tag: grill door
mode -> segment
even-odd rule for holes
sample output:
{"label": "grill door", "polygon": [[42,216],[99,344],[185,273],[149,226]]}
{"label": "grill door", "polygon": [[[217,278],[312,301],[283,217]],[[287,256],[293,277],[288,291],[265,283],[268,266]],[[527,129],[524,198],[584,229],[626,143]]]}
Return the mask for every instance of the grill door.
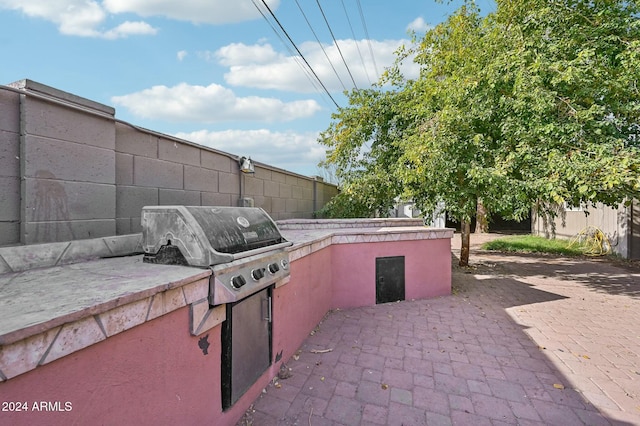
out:
{"label": "grill door", "polygon": [[396,256],[392,257],[384,257],[376,258],[376,304],[393,302],[405,299],[405,260],[404,256]]}
{"label": "grill door", "polygon": [[271,364],[271,288],[267,288],[234,304],[227,304],[227,320],[223,323],[222,336],[222,395],[223,409],[227,409],[235,403],[255,382],[267,369]]}

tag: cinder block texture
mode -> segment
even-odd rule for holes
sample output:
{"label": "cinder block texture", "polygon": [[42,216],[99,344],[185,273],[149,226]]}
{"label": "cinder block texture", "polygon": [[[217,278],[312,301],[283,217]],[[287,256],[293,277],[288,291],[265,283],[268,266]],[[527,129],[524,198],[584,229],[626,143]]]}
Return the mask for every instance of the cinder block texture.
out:
{"label": "cinder block texture", "polygon": [[244,191],[246,195],[255,196],[260,196],[264,195],[264,182],[263,180],[248,176],[244,176],[245,182],[245,187]]}
{"label": "cinder block texture", "polygon": [[174,162],[182,164],[187,164],[196,166],[200,166],[200,149],[189,145],[185,143],[179,143],[173,140],[159,139],[158,144],[158,151],[160,159]]}
{"label": "cinder block texture", "polygon": [[272,171],[268,169],[262,167],[256,166],[255,168],[255,172],[254,177],[264,180],[269,181],[272,179]]}
{"label": "cinder block texture", "polygon": [[304,199],[306,200],[298,200],[298,210],[299,212],[312,213],[313,211],[313,200],[308,200]]}
{"label": "cinder block texture", "polygon": [[261,208],[268,212],[272,210],[272,199],[270,198],[258,196],[254,198],[254,206],[257,207]]}
{"label": "cinder block texture", "polygon": [[285,183],[287,183],[289,185],[294,186],[299,185],[298,178],[297,176],[289,175],[285,175]]}
{"label": "cinder block texture", "polygon": [[131,225],[131,228],[130,233],[141,233],[142,231],[141,217],[132,217],[130,221]]}
{"label": "cinder block texture", "polygon": [[157,136],[143,132],[130,126],[120,123],[116,123],[116,152],[125,153],[152,158],[158,158],[158,140]]}
{"label": "cinder block texture", "polygon": [[302,198],[308,200],[313,200],[313,189],[309,188],[303,188],[302,193]]}
{"label": "cinder block texture", "polygon": [[19,221],[20,217],[20,202],[21,198],[20,193],[20,181],[19,177],[8,177],[0,176],[0,221]]}
{"label": "cinder block texture", "polygon": [[29,178],[25,179],[25,197],[23,201],[26,220],[35,222],[48,221],[57,221],[103,219],[115,219],[116,193],[115,185],[108,185],[78,182],[69,182],[51,179],[43,177],[37,179]]}
{"label": "cinder block texture", "polygon": [[219,173],[219,192],[223,193],[232,194],[239,194],[239,174],[223,173]]}
{"label": "cinder block texture", "polygon": [[234,205],[231,200],[233,195],[229,194],[213,193],[206,192],[201,192],[201,199],[202,205],[207,206],[230,206]]}
{"label": "cinder block texture", "polygon": [[292,187],[292,197],[295,199],[299,199],[303,198],[303,188],[299,186],[296,186]]}
{"label": "cinder block texture", "polygon": [[287,199],[286,202],[286,212],[291,213],[298,211],[298,204],[297,200],[293,199]]}
{"label": "cinder block texture", "polygon": [[114,150],[115,146],[115,129],[112,120],[100,117],[62,106],[27,96],[23,104],[23,112],[22,121],[24,133],[26,134],[79,143]]}
{"label": "cinder block texture", "polygon": [[7,176],[20,177],[20,161],[19,134],[0,130],[0,176]]}
{"label": "cinder block texture", "polygon": [[116,217],[120,219],[134,217],[141,217],[141,212],[143,207],[149,205],[159,205],[159,196],[157,188],[153,188],[129,186],[118,186],[116,193]]}
{"label": "cinder block texture", "polygon": [[23,139],[23,150],[24,174],[26,178],[59,179],[69,181],[115,184],[115,152],[111,149],[105,149],[85,144],[25,135]]}
{"label": "cinder block texture", "polygon": [[8,84],[8,86],[26,91],[30,93],[35,93],[39,95],[44,95],[64,101],[75,106],[80,106],[86,109],[90,109],[105,115],[113,117],[115,114],[115,110],[113,107],[72,94],[28,79],[24,79]]}
{"label": "cinder block texture", "polygon": [[200,191],[187,191],[181,190],[159,189],[159,204],[162,205],[189,205],[187,206],[200,205],[201,203]]}
{"label": "cinder block texture", "polygon": [[209,151],[205,150],[202,150],[201,155],[201,165],[206,168],[223,172],[231,173],[232,169],[232,165],[236,165],[237,168],[237,163],[229,157],[224,155]]}
{"label": "cinder block texture", "polygon": [[[9,245],[18,244],[20,241],[20,224],[18,221],[12,222],[4,222],[0,221],[0,246],[5,245]],[[0,266],[0,270],[2,270],[1,264]]]}
{"label": "cinder block texture", "polygon": [[20,119],[19,98],[19,94],[12,92],[0,90],[0,112],[0,130],[16,133],[20,133]]}
{"label": "cinder block texture", "polygon": [[276,182],[285,183],[287,179],[285,174],[280,172],[272,172],[272,180]]}
{"label": "cinder block texture", "polygon": [[131,228],[131,218],[116,218],[116,235],[124,235],[132,233]]}
{"label": "cinder block texture", "polygon": [[121,185],[133,185],[133,155],[129,154],[120,153],[116,153],[115,160],[116,158],[116,165],[115,169],[116,179],[116,184]]}
{"label": "cinder block texture", "polygon": [[213,170],[199,167],[195,167],[186,165],[188,166],[184,166],[184,188],[187,190],[193,190],[211,192],[218,192],[218,172]]}
{"label": "cinder block texture", "polygon": [[142,157],[136,156],[134,159],[134,185],[139,186],[144,186],[162,188],[179,189],[183,189],[183,165],[167,161]]}
{"label": "cinder block texture", "polygon": [[276,182],[270,181],[265,181],[264,184],[264,195],[267,197],[279,197],[280,193],[280,184]]}
{"label": "cinder block texture", "polygon": [[273,198],[272,201],[272,213],[278,213],[285,212],[286,210],[286,199],[280,198]]}
{"label": "cinder block texture", "polygon": [[116,235],[115,219],[108,219],[104,220],[82,220],[51,222],[30,222],[25,225],[25,244],[31,244],[53,242],[59,242],[110,236]]}
{"label": "cinder block texture", "polygon": [[284,184],[280,184],[280,192],[279,194],[280,198],[284,198],[287,199],[292,197],[292,187],[289,185]]}

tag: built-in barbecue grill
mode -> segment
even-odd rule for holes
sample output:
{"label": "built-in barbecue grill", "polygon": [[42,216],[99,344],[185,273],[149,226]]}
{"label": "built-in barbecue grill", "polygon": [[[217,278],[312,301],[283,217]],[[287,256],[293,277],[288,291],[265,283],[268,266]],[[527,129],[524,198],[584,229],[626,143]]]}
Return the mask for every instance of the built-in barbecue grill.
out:
{"label": "built-in barbecue grill", "polygon": [[282,237],[275,223],[263,209],[242,207],[178,206],[148,206],[143,208],[142,214],[143,248],[145,252],[144,262],[185,265],[212,269],[213,273],[210,288],[210,305],[216,305],[238,301],[284,278],[289,275],[288,253],[284,249],[292,244]]}
{"label": "built-in barbecue grill", "polygon": [[193,206],[148,206],[143,208],[142,219],[144,262],[165,264],[175,264],[212,269],[209,288],[209,302],[211,306],[226,304],[226,319],[222,325],[222,393],[223,409],[227,409],[241,397],[271,364],[271,336],[272,312],[271,295],[274,284],[289,277],[289,263],[286,248],[292,244],[283,238],[274,222],[261,208]]}

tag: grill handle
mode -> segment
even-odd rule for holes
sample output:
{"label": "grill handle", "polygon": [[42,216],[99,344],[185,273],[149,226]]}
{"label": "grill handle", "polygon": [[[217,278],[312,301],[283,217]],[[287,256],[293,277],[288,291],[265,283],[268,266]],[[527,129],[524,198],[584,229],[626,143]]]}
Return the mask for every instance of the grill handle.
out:
{"label": "grill handle", "polygon": [[285,242],[263,247],[256,249],[242,252],[234,254],[233,255],[234,260],[236,260],[271,251],[282,248],[288,247],[294,244],[292,243],[294,242],[286,241]]}
{"label": "grill handle", "polygon": [[[272,322],[272,298],[269,296],[262,300],[262,304],[263,320],[268,322]],[[264,317],[265,311],[266,313],[266,317]],[[265,302],[266,304],[266,309],[265,306]]]}

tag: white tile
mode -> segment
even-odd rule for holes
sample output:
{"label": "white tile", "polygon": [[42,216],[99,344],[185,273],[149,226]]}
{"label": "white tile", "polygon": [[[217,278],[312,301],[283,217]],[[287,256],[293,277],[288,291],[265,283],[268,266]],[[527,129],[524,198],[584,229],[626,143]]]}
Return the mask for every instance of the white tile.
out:
{"label": "white tile", "polygon": [[38,366],[42,358],[60,330],[61,327],[56,327],[45,332],[11,344],[0,347],[0,369],[7,380],[24,373],[34,369]]}
{"label": "white tile", "polygon": [[207,314],[209,309],[209,304],[206,300],[204,301],[196,302],[190,305],[190,318],[191,322],[190,327],[190,331],[192,335],[198,335],[196,334]]}
{"label": "white tile", "polygon": [[41,363],[43,365],[97,343],[107,338],[93,316],[75,322],[64,325],[51,345],[48,353]]}
{"label": "white tile", "polygon": [[200,324],[195,331],[195,335],[199,335],[215,327],[220,324],[226,320],[226,305],[220,305],[208,310],[204,318]]}
{"label": "white tile", "polygon": [[209,278],[203,279],[190,284],[185,285],[182,289],[183,289],[186,303],[189,304],[203,299],[208,297],[209,289]]}
{"label": "white tile", "polygon": [[108,337],[110,337],[121,332],[141,324],[145,322],[149,311],[150,302],[152,298],[147,298],[140,301],[131,303],[118,307],[99,315],[101,322]]}
{"label": "white tile", "polygon": [[185,298],[181,288],[175,288],[155,295],[152,299],[146,320],[147,321],[151,320],[168,313],[186,306]]}

